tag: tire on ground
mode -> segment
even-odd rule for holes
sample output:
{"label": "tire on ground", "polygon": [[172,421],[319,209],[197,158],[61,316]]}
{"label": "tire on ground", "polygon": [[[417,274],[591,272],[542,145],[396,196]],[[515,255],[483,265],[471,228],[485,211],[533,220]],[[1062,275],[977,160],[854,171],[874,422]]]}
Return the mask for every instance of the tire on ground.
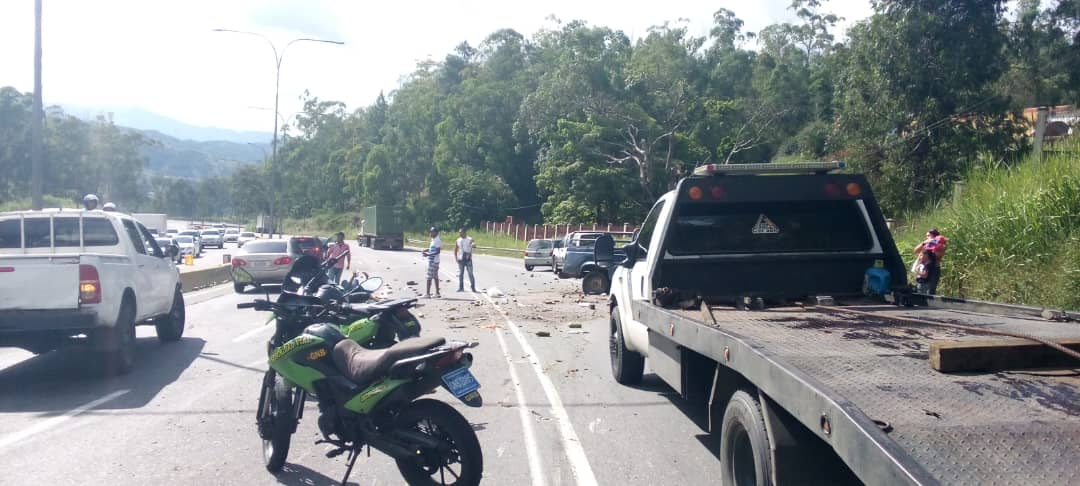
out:
{"label": "tire on ground", "polygon": [[722,469],[721,483],[726,485],[743,486],[772,486],[772,467],[769,440],[760,403],[752,393],[740,389],[733,394],[726,407],[721,426],[720,449]]}
{"label": "tire on ground", "polygon": [[155,326],[157,336],[160,341],[165,342],[171,342],[178,341],[182,336],[185,328],[186,316],[184,300],[181,290],[178,286],[174,292],[173,302],[168,315],[157,319]]}
{"label": "tire on ground", "polygon": [[108,376],[117,376],[129,373],[134,368],[135,344],[135,328],[136,306],[134,298],[129,294],[124,294],[116,321],[113,327],[101,329],[96,333],[95,353],[97,366],[102,374]]}
{"label": "tire on ground", "polygon": [[[473,486],[479,484],[483,474],[483,461],[482,450],[472,426],[457,410],[443,402],[430,399],[420,399],[405,407],[396,420],[397,427],[406,427],[411,426],[422,420],[432,423],[453,441],[459,456],[461,470],[455,475],[459,477],[453,484],[457,486]],[[433,481],[432,474],[438,475],[439,470],[432,466],[426,455],[429,451],[425,451],[425,455],[420,455],[415,458],[401,459],[396,460],[399,471],[408,484],[416,485],[439,484]],[[446,474],[446,479],[452,479],[454,475]]]}
{"label": "tire on ground", "polygon": [[643,375],[645,358],[640,354],[630,350],[626,346],[621,321],[617,307],[611,309],[609,347],[612,370],[613,376],[618,383],[625,385],[635,385],[641,382]]}

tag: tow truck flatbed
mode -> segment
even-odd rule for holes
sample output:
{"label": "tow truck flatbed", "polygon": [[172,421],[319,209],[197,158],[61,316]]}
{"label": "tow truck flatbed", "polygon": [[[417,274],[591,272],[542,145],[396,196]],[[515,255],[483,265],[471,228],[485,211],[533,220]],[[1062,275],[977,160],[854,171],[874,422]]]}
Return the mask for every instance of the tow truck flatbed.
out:
{"label": "tow truck flatbed", "polygon": [[891,319],[901,317],[1024,333],[1054,340],[1080,337],[1080,323],[981,313],[932,307],[906,307],[870,302],[848,302],[842,308],[784,307],[745,311],[728,306],[686,310],[659,307],[642,299],[630,303],[635,319],[649,326],[651,368],[671,383],[679,383],[673,372],[688,358],[683,350],[693,351],[741,374],[758,388],[763,395],[828,444],[859,479],[866,484],[1080,484],[1080,364],[1074,369],[1000,371],[987,373],[942,373],[932,369],[927,357],[931,341],[987,339],[985,334]]}

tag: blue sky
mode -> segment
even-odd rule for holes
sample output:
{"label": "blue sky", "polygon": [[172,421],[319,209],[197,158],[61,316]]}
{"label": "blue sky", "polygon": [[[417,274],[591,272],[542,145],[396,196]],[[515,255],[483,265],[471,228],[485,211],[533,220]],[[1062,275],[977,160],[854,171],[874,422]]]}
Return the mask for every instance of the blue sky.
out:
{"label": "blue sky", "polygon": [[[752,32],[775,22],[793,19],[788,0],[738,1],[667,0],[636,5],[626,1],[551,0],[544,2],[510,2],[497,0],[417,2],[372,2],[341,0],[189,0],[183,3],[154,0],[44,0],[44,91],[46,103],[98,107],[138,107],[194,125],[271,132],[273,114],[251,108],[273,106],[273,60],[270,48],[256,37],[210,32],[214,28],[259,31],[282,45],[295,37],[320,37],[347,42],[345,46],[297,42],[286,51],[281,80],[281,112],[286,115],[301,109],[300,96],[306,90],[321,98],[345,101],[351,109],[371,103],[380,91],[391,92],[421,59],[440,59],[462,40],[475,45],[498,28],[512,28],[528,36],[542,28],[555,25],[550,15],[565,21],[576,19],[620,29],[636,39],[654,24],[686,18],[693,34],[706,34],[714,11],[721,7],[733,10]],[[30,92],[33,80],[33,0],[7,2],[0,26],[0,83]],[[825,8],[845,17],[845,26],[872,13],[868,0],[831,0]]]}

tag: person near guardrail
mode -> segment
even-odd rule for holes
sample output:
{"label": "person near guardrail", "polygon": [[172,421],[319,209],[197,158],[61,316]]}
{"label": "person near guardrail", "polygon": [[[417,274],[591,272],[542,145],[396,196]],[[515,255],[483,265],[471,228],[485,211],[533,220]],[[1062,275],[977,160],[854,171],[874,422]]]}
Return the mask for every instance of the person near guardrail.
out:
{"label": "person near guardrail", "polygon": [[459,237],[456,241],[455,250],[455,258],[459,267],[459,284],[457,290],[459,292],[463,292],[464,275],[467,269],[472,292],[476,292],[475,281],[473,270],[473,261],[472,259],[474,247],[474,242],[473,238],[468,236],[465,229],[463,228],[458,231]]}
{"label": "person near guardrail", "polygon": [[336,240],[329,248],[326,255],[327,259],[332,258],[338,258],[333,267],[327,270],[329,280],[334,284],[338,284],[344,269],[351,266],[351,256],[348,244],[344,242],[344,232],[337,232],[335,236]]}
{"label": "person near guardrail", "polygon": [[436,294],[437,299],[441,297],[438,274],[440,255],[442,246],[442,242],[437,228],[433,226],[429,231],[431,238],[428,249],[424,250],[422,254],[428,261],[426,280],[426,297],[431,298],[431,284],[434,279]]}

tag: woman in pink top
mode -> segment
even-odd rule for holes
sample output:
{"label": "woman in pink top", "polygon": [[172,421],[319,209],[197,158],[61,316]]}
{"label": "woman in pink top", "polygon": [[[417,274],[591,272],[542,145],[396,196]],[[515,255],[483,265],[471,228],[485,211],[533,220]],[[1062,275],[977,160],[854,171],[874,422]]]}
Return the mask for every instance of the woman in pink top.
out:
{"label": "woman in pink top", "polygon": [[344,242],[344,232],[339,232],[335,234],[336,240],[329,248],[327,252],[327,258],[339,258],[334,265],[327,272],[330,282],[334,284],[338,284],[344,269],[351,265],[351,256],[348,244]]}

